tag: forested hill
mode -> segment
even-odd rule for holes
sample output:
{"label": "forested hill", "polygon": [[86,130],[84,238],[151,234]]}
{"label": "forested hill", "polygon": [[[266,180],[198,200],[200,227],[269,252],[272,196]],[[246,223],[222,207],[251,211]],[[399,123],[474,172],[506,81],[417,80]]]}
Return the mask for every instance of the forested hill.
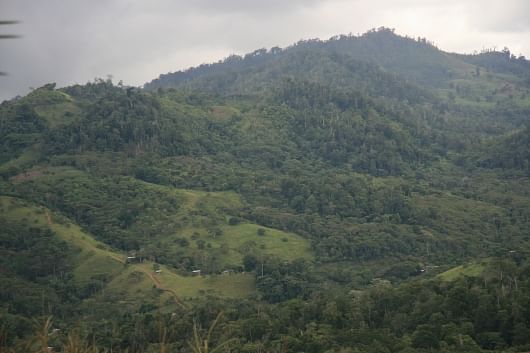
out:
{"label": "forested hill", "polygon": [[[400,37],[386,28],[357,37],[340,36],[327,41],[302,41],[286,49],[273,48],[161,77],[140,89],[99,79],[87,84],[58,88],[52,82],[23,97],[0,103],[0,347],[9,352],[48,351],[48,346],[67,352],[104,351],[122,352],[179,351],[202,348],[211,323],[217,326],[207,344],[237,352],[474,352],[530,349],[530,236],[530,97],[528,60],[512,56],[508,50],[474,55],[446,54],[425,40]],[[53,315],[53,325],[40,320]]]}
{"label": "forested hill", "polygon": [[471,74],[480,74],[479,70],[514,74],[520,77],[522,83],[528,87],[530,83],[529,79],[530,63],[523,57],[515,57],[507,48],[500,52],[491,51],[472,55],[452,54],[440,50],[424,38],[412,38],[396,35],[391,29],[381,28],[366,33],[360,36],[337,36],[324,41],[318,39],[301,41],[287,48],[259,49],[243,56],[233,55],[217,63],[204,65],[173,73],[163,74],[157,79],[145,84],[145,88],[151,90],[159,88],[180,87],[194,88],[225,94],[245,94],[271,84],[284,76],[317,80],[331,83],[338,87],[367,86],[365,79],[369,76],[374,80],[374,75],[382,81],[379,89],[392,80],[392,74],[398,75],[409,82],[431,87],[447,87],[452,80],[463,78]]}

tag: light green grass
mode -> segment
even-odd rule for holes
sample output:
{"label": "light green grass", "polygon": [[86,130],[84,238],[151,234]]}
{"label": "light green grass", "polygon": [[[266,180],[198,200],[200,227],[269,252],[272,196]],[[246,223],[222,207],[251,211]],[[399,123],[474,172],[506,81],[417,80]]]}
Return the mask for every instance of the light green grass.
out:
{"label": "light green grass", "polygon": [[[199,227],[190,227],[183,230],[179,235],[189,238],[191,248],[195,251],[200,251],[208,253],[214,253],[219,257],[220,263],[223,267],[228,268],[239,267],[243,265],[243,259],[245,255],[250,254],[260,257],[274,256],[283,261],[292,261],[300,258],[308,260],[312,260],[314,257],[308,240],[296,234],[249,223],[243,223],[238,225],[232,226],[225,224],[218,227],[222,231],[222,235],[214,237],[208,233],[207,229]],[[197,248],[197,241],[203,240],[207,245],[207,248],[201,250]],[[265,234],[261,236],[257,234],[259,229],[265,230]],[[172,246],[171,241],[168,241],[167,246]]]}
{"label": "light green grass", "polygon": [[[218,243],[226,243],[231,250],[236,250],[242,253],[245,251],[241,249],[247,243],[252,242],[256,244],[256,250],[269,255],[274,255],[283,260],[293,260],[298,258],[311,259],[312,255],[310,249],[310,245],[307,240],[295,234],[247,223],[234,226],[222,226],[223,235],[214,241]],[[257,234],[260,228],[265,229],[265,235],[261,236]]]}
{"label": "light green grass", "polygon": [[46,120],[50,127],[55,127],[73,122],[80,118],[81,109],[76,104],[75,100],[69,95],[64,92],[58,90],[42,89],[37,89],[32,92],[22,99],[23,101],[32,105],[39,116]]}
{"label": "light green grass", "polygon": [[477,262],[458,266],[442,273],[436,276],[440,279],[444,281],[453,281],[459,278],[464,277],[479,277],[484,271],[488,263],[486,260],[481,262]]}
{"label": "light green grass", "polygon": [[[50,127],[54,128],[58,126],[69,124],[75,121],[79,120],[80,109],[76,105],[71,102],[56,103],[58,104],[43,105],[37,106],[35,109],[38,115],[45,119],[48,123]],[[71,116],[67,116],[68,113]]]}
{"label": "light green grass", "polygon": [[[50,227],[60,238],[68,243],[73,248],[72,257],[74,264],[74,276],[79,283],[87,282],[92,276],[105,274],[112,276],[119,272],[123,266],[122,262],[125,256],[108,250],[107,246],[85,233],[76,225],[61,218],[61,223],[58,223],[56,217],[48,210],[44,208],[31,205],[19,199],[4,196],[0,196],[0,207],[3,209],[2,216],[9,220],[21,222],[33,227]],[[47,213],[53,223],[48,225]]]}
{"label": "light green grass", "polygon": [[121,299],[129,302],[146,301],[154,299],[154,290],[155,285],[146,273],[136,265],[128,265],[116,276],[108,283],[105,289],[106,293],[111,293],[115,296]]}
{"label": "light green grass", "polygon": [[[246,297],[256,292],[253,274],[244,273],[221,275],[193,276],[182,276],[173,272],[165,266],[161,266],[162,273],[152,275],[156,276],[164,288],[173,290],[181,299],[193,298],[207,294],[214,294],[218,296],[238,298]],[[152,271],[152,264],[146,263],[139,266],[145,271]]]}
{"label": "light green grass", "polygon": [[[123,177],[123,181],[142,189],[146,197],[163,194],[175,199],[178,206],[174,212],[161,212],[151,208],[145,212],[156,212],[157,217],[150,217],[139,218],[130,228],[140,233],[147,231],[153,227],[152,218],[173,232],[156,238],[157,245],[167,249],[169,254],[184,254],[195,258],[199,267],[211,273],[220,272],[225,269],[242,267],[245,254],[252,254],[258,257],[276,257],[283,261],[290,261],[300,258],[311,260],[313,256],[309,241],[296,234],[275,229],[264,227],[241,220],[240,224],[232,226],[228,225],[229,215],[238,214],[245,204],[239,195],[233,192],[211,192],[181,189],[143,182],[136,179]],[[18,219],[24,217],[24,213],[32,213],[27,222],[35,222],[39,226],[48,227],[47,213],[52,219],[51,227],[57,235],[70,244],[73,250],[72,259],[75,265],[74,274],[79,283],[86,283],[96,276],[103,275],[110,279],[109,291],[122,295],[126,290],[128,298],[133,298],[140,284],[128,289],[128,278],[123,268],[140,267],[138,264],[123,265],[126,254],[114,250],[96,239],[69,220],[43,208],[25,205],[15,212],[19,212]],[[251,275],[212,275],[200,278],[180,276],[165,267],[162,276],[169,276],[163,285],[186,297],[191,297],[208,292],[223,296],[245,296],[254,291],[254,283]],[[43,167],[29,170],[26,177],[14,182],[32,182],[59,186],[63,180],[75,183],[80,188],[92,178],[89,174],[70,167]],[[153,275],[151,262],[146,262],[138,271],[146,275],[149,293],[153,284],[149,277]],[[189,247],[183,248],[174,237],[189,238]],[[215,237],[211,230],[221,231],[221,235]],[[203,241],[206,247],[199,249],[199,241]],[[257,235],[260,229],[264,229],[265,235]]]}
{"label": "light green grass", "polygon": [[[226,267],[236,267],[241,266],[244,255],[251,253],[257,255],[275,256],[284,261],[290,261],[298,258],[313,259],[309,241],[299,235],[250,223],[243,223],[233,226],[227,224],[229,217],[226,212],[233,212],[243,207],[240,196],[233,192],[210,192],[176,189],[152,185],[156,188],[162,188],[167,192],[174,192],[182,201],[178,212],[175,216],[184,226],[180,229],[176,230],[179,237],[187,237],[193,249],[198,251],[195,240],[202,240],[212,248],[203,249],[204,253],[215,251],[222,265]],[[208,231],[216,227],[222,231],[222,235],[215,237]],[[166,239],[165,245],[169,247],[175,246],[172,238]],[[257,234],[260,228],[265,229],[265,235],[261,236]],[[229,250],[223,252],[218,250],[222,247]]]}
{"label": "light green grass", "polygon": [[[468,74],[452,80],[452,84],[454,84],[455,88],[439,90],[440,97],[447,97],[450,91],[456,96],[454,103],[459,105],[485,109],[490,109],[495,107],[497,103],[509,100],[510,104],[517,105],[522,107],[527,106],[529,101],[530,91],[524,87],[525,85],[520,78],[507,74],[488,72],[482,70],[480,76],[478,76]],[[461,88],[460,93],[457,93],[456,86]],[[475,71],[473,66],[473,72]]]}
{"label": "light green grass", "polygon": [[[238,274],[211,276],[191,277],[180,276],[165,266],[161,266],[162,273],[156,275],[153,271],[153,262],[124,265],[124,260],[126,255],[109,249],[106,245],[96,240],[90,235],[84,232],[80,227],[42,207],[32,205],[22,200],[5,196],[0,196],[0,207],[2,211],[2,217],[12,221],[22,222],[34,227],[50,227],[58,236],[72,247],[72,260],[74,264],[74,275],[78,284],[83,285],[93,277],[100,275],[107,275],[110,280],[104,292],[111,293],[116,297],[129,301],[153,299],[153,287],[157,285],[149,276],[155,276],[160,280],[161,288],[174,291],[181,298],[193,298],[207,293],[225,297],[232,297],[236,298],[245,297],[255,292],[254,277],[250,274]],[[162,293],[162,299],[167,300],[171,299],[171,295],[167,293]],[[53,223],[48,225],[48,216]]]}
{"label": "light green grass", "polygon": [[[239,298],[247,297],[255,293],[255,282],[253,274],[243,273],[222,275],[202,276],[184,276],[177,274],[167,267],[162,265],[160,267],[161,273],[155,273],[153,269],[153,263],[149,262],[145,262],[140,264],[131,264],[119,275],[114,278],[109,284],[107,289],[116,293],[125,298],[131,299],[140,297],[145,298],[152,296],[153,289],[157,287],[161,290],[159,292],[163,300],[172,300],[173,293],[177,295],[179,301],[206,295],[214,295],[222,297]],[[157,279],[155,283],[151,277]]]}

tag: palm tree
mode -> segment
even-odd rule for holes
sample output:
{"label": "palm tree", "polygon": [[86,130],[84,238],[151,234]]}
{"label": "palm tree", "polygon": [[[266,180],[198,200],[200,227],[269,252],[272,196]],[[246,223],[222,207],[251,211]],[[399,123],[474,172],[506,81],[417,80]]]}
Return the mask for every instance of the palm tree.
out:
{"label": "palm tree", "polygon": [[223,342],[217,344],[213,347],[210,346],[211,342],[211,337],[214,330],[222,318],[224,312],[220,311],[216,318],[212,323],[205,337],[203,337],[200,331],[196,321],[194,321],[193,332],[193,339],[188,342],[189,347],[192,349],[193,353],[219,353],[230,344],[237,341],[237,339],[229,339]]}
{"label": "palm tree", "polygon": [[53,321],[51,315],[42,319],[42,321],[34,320],[35,335],[34,340],[39,353],[47,353],[51,351],[49,345],[50,335],[52,331],[52,325]]}

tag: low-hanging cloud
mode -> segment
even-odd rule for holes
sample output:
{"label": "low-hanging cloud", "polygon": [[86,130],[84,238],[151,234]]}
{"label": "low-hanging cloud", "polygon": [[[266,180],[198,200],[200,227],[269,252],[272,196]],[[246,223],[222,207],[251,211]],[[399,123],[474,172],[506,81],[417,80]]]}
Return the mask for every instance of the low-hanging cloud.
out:
{"label": "low-hanging cloud", "polygon": [[17,25],[0,27],[1,31],[23,35],[21,39],[0,41],[0,71],[9,71],[9,76],[0,78],[0,100],[26,93],[30,87],[37,87],[49,82],[57,82],[60,86],[84,82],[110,74],[127,84],[140,85],[164,73],[218,60],[232,53],[241,54],[262,47],[285,46],[304,38],[325,38],[342,33],[362,33],[371,28],[382,26],[395,28],[397,33],[428,38],[444,50],[469,53],[480,49],[507,46],[516,54],[530,55],[530,3],[525,0],[506,0],[501,3],[491,0],[277,0],[264,1],[244,0],[147,1],[133,0],[75,0],[63,1],[3,0],[0,4],[0,15],[6,19],[16,19],[23,22]]}

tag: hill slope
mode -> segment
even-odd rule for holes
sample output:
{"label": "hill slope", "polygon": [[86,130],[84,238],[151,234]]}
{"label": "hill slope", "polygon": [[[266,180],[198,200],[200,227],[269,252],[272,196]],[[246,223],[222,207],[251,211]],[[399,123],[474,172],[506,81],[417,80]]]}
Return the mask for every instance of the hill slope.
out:
{"label": "hill slope", "polygon": [[[160,77],[142,90],[101,81],[57,89],[53,83],[37,89],[25,97],[0,104],[0,227],[1,275],[8,287],[0,292],[3,303],[0,314],[8,319],[10,337],[26,335],[31,317],[52,313],[64,329],[84,320],[81,330],[108,348],[114,344],[109,326],[120,328],[118,346],[140,352],[159,348],[158,328],[166,318],[174,333],[174,350],[183,350],[193,319],[205,327],[222,308],[228,311],[227,332],[248,343],[244,351],[284,350],[284,336],[293,351],[321,352],[348,347],[392,351],[466,347],[472,351],[524,345],[529,323],[519,315],[527,297],[527,254],[530,249],[530,202],[528,130],[529,90],[524,79],[528,62],[521,58],[494,65],[487,56],[466,56],[444,53],[425,41],[402,38],[383,28],[359,37],[338,37],[328,41],[304,41],[286,49],[259,50],[244,57]],[[497,320],[484,325],[483,315]]]}
{"label": "hill slope", "polygon": [[[451,81],[480,75],[480,68],[492,74],[510,74],[524,80],[516,79],[527,87],[529,64],[523,57],[515,58],[506,50],[502,52],[488,52],[477,55],[465,55],[448,53],[439,49],[424,38],[415,39],[396,35],[393,30],[382,27],[377,30],[372,30],[360,36],[336,36],[324,41],[316,40],[300,41],[294,45],[284,48],[260,49],[243,56],[231,56],[222,61],[212,64],[204,64],[198,67],[173,73],[163,74],[157,79],[145,84],[146,89],[153,90],[158,88],[181,87],[227,93],[246,94],[272,84],[283,76],[326,82],[338,87],[354,87],[385,92],[385,85],[392,84],[400,77],[406,81],[403,85],[408,89],[415,89],[414,93],[421,96],[426,93],[416,89],[415,85],[439,88],[449,88]],[[370,83],[368,77],[372,80],[377,77],[380,82]]]}

